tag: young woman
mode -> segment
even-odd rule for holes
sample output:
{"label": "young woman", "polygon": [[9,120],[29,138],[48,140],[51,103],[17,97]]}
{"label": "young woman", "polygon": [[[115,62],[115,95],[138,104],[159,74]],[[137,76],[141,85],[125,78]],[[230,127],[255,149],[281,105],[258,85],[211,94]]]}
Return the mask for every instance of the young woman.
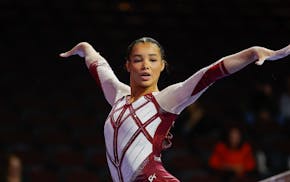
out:
{"label": "young woman", "polygon": [[249,174],[254,171],[255,167],[255,159],[251,144],[245,140],[243,136],[244,136],[242,129],[237,126],[232,126],[232,127],[225,129],[225,135],[223,139],[216,144],[212,153],[209,160],[209,165],[213,170],[213,171],[217,173],[221,180],[225,182],[228,181],[233,181],[236,179],[245,177]]}
{"label": "young woman", "polygon": [[143,182],[147,181],[152,182],[176,182],[180,181],[167,172],[164,168],[161,161],[161,151],[170,146],[170,136],[169,131],[174,121],[183,109],[192,103],[213,83],[217,80],[233,73],[243,68],[247,65],[255,61],[260,65],[266,60],[274,60],[285,57],[290,54],[290,45],[278,51],[274,51],[261,47],[252,47],[235,54],[225,57],[210,65],[200,70],[184,81],[170,86],[160,91],[157,85],[160,74],[164,69],[166,64],[163,48],[157,41],[151,38],[145,37],[134,41],[128,48],[126,67],[130,75],[130,86],[120,82],[115,75],[107,62],[89,43],[83,42],[78,44],[67,52],[60,54],[61,57],[68,57],[72,55],[78,55],[85,58],[86,65],[102,90],[112,109],[105,123],[104,130],[107,161],[113,181],[120,182],[138,181]]}

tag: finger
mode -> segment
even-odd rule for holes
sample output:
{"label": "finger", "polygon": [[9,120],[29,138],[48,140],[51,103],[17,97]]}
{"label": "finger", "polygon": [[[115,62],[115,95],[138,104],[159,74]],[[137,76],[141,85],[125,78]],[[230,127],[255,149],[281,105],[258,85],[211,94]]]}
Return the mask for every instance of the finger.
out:
{"label": "finger", "polygon": [[276,60],[283,58],[289,55],[290,52],[288,47],[286,47],[282,49],[275,52],[275,54],[272,54],[274,55],[268,57],[267,60],[273,61]]}
{"label": "finger", "polygon": [[66,57],[64,58],[74,55],[74,49],[71,50],[60,54],[58,54],[62,57]]}
{"label": "finger", "polygon": [[60,53],[59,56],[62,57],[68,57],[66,53]]}
{"label": "finger", "polygon": [[290,43],[286,48],[287,50],[286,51],[289,56],[290,52]]}
{"label": "finger", "polygon": [[60,56],[66,58],[72,55],[73,55],[72,52],[69,51],[64,53],[59,54]]}
{"label": "finger", "polygon": [[264,63],[265,59],[266,58],[262,58],[255,62],[256,65],[260,66]]}
{"label": "finger", "polygon": [[290,54],[290,43],[289,45],[282,49],[280,51],[284,53],[286,57],[287,56]]}
{"label": "finger", "polygon": [[274,61],[282,58],[286,56],[285,54],[276,54],[278,55],[269,56],[271,57],[267,58],[268,61]]}
{"label": "finger", "polygon": [[276,51],[278,56],[276,57],[280,57],[280,58],[288,56],[290,53],[290,43],[289,45],[281,49]]}
{"label": "finger", "polygon": [[281,49],[280,51],[284,52],[289,55],[290,53],[290,43],[289,45]]}
{"label": "finger", "polygon": [[287,52],[289,52],[290,47],[289,45],[279,50],[274,51],[271,55],[267,57],[267,61],[274,61],[282,58],[287,56],[289,53],[287,55]]}

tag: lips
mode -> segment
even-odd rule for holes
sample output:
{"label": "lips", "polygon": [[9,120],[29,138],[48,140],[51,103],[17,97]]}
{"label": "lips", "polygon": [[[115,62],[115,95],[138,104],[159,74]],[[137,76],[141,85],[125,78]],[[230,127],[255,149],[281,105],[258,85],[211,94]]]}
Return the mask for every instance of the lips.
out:
{"label": "lips", "polygon": [[141,76],[150,76],[150,74],[148,73],[142,73]]}
{"label": "lips", "polygon": [[141,77],[143,81],[148,81],[150,79],[151,75],[152,74],[146,73],[141,73]]}

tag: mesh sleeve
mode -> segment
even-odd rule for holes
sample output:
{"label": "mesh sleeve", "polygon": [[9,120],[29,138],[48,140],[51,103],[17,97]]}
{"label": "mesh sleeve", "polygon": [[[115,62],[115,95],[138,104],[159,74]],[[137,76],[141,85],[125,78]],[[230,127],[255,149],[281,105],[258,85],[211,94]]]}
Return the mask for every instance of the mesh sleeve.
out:
{"label": "mesh sleeve", "polygon": [[224,65],[223,60],[220,60],[209,66],[202,69],[198,71],[186,80],[182,82],[172,85],[166,88],[160,92],[155,96],[157,101],[164,110],[175,114],[179,114],[183,109],[191,104],[197,100],[207,88],[217,80],[223,78],[229,74]]}

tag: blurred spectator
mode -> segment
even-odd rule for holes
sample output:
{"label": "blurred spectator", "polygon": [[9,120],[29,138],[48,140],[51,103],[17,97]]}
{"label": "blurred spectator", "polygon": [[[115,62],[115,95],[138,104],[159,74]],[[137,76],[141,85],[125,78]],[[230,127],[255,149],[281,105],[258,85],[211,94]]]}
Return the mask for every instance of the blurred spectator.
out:
{"label": "blurred spectator", "polygon": [[225,133],[224,140],[217,143],[214,148],[213,152],[210,157],[209,161],[209,165],[214,171],[221,179],[221,181],[230,181],[239,179],[243,179],[250,175],[255,169],[255,159],[253,154],[251,145],[244,140],[243,133],[239,127],[230,127]]}
{"label": "blurred spectator", "polygon": [[281,127],[279,109],[279,96],[274,92],[273,87],[271,83],[267,81],[260,81],[255,84],[255,91],[251,98],[251,104],[250,102],[249,112],[247,116],[248,120],[251,137],[255,140],[253,142],[254,144],[257,162],[257,170],[260,176],[266,176],[281,172],[286,169],[286,159],[285,152],[280,148],[286,148],[281,144],[285,139],[286,135],[285,128]]}
{"label": "blurred spectator", "polygon": [[278,109],[279,111],[278,104],[278,98],[273,89],[273,88],[272,84],[266,81],[260,81],[256,83],[255,82],[255,87],[254,91],[251,96],[249,110],[246,117],[248,123],[253,124],[260,114],[265,111],[269,112],[268,114],[274,118],[274,119],[278,118]]}
{"label": "blurred spectator", "polygon": [[181,134],[182,135],[186,137],[191,134],[196,127],[204,117],[205,113],[204,109],[199,102],[196,102],[186,108],[181,114],[177,120],[176,124],[175,122],[175,127]]}
{"label": "blurred spectator", "polygon": [[285,140],[286,136],[281,126],[278,122],[273,116],[270,111],[265,109],[266,110],[260,110],[257,114],[256,120],[252,127],[251,135],[254,139],[255,143],[255,149],[265,154],[266,160],[266,168],[268,168],[270,173],[276,173],[281,172],[286,169],[286,157],[283,150],[280,150],[284,147],[282,145],[281,147],[281,142]]}
{"label": "blurred spectator", "polygon": [[[210,114],[213,113],[210,107],[209,109],[203,102],[197,101],[196,102],[187,107],[179,116],[176,121],[174,125],[174,133],[179,132],[178,134],[179,134],[186,139],[195,137],[200,136],[206,136],[215,135],[219,132],[220,126],[219,120],[217,120],[214,114]],[[210,104],[214,105],[212,100]],[[191,146],[192,148],[192,144],[188,144]]]}
{"label": "blurred spectator", "polygon": [[282,94],[280,98],[280,104],[279,102],[280,109],[280,113],[284,124],[285,123],[289,125],[290,123],[290,74],[287,78],[285,85],[285,90]]}
{"label": "blurred spectator", "polygon": [[1,182],[24,182],[23,177],[22,171],[23,173],[22,163],[20,158],[14,154],[10,154],[3,160],[5,160],[4,163],[5,166],[4,167],[3,175],[1,177]]}

